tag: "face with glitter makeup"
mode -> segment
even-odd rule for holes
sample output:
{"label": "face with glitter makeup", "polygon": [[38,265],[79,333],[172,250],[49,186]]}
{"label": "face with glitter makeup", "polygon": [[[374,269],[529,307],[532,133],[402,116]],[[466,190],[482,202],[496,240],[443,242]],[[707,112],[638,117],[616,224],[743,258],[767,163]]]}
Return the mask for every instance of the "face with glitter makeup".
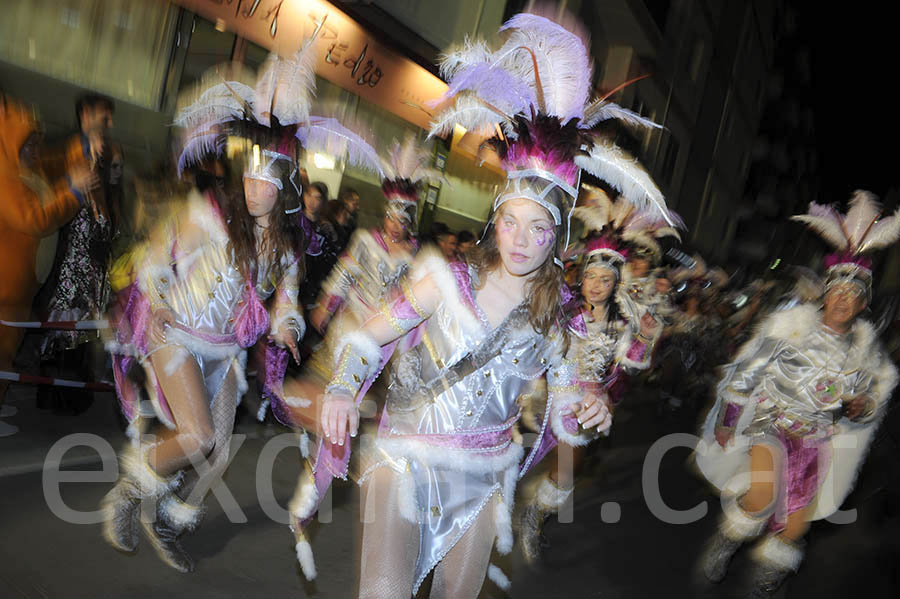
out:
{"label": "face with glitter makeup", "polygon": [[538,204],[528,199],[515,199],[504,202],[499,209],[495,222],[497,245],[504,268],[513,276],[525,276],[537,270],[548,258],[555,246],[556,231],[552,217],[549,212]]}

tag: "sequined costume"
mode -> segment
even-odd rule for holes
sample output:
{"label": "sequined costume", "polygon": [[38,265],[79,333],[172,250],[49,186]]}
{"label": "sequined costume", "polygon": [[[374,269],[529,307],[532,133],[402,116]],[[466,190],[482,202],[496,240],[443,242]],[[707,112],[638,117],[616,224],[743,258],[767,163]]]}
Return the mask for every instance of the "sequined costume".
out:
{"label": "sequined costume", "polygon": [[[420,543],[414,578],[415,589],[461,537],[485,508],[492,509],[500,552],[508,552],[512,545],[510,515],[517,479],[560,438],[572,444],[585,444],[591,437],[579,431],[576,419],[559,415],[563,407],[582,398],[575,374],[575,363],[563,358],[560,332],[546,337],[536,333],[528,322],[525,304],[513,310],[493,331],[474,300],[473,272],[463,263],[448,264],[432,252],[418,263],[412,275],[413,283],[429,274],[436,283],[443,299],[426,321],[408,287],[384,312],[399,334],[412,332],[417,338],[408,350],[392,358],[387,406],[374,446],[363,449],[361,485],[379,469],[390,468],[402,482],[399,503],[404,518],[419,525]],[[364,381],[375,375],[382,356],[381,347],[361,333],[350,333],[337,348],[335,373],[329,388],[357,393]],[[547,373],[549,398],[539,442],[523,462],[524,448],[513,439],[513,428],[520,415],[516,400],[528,383]],[[294,514],[301,518],[312,515],[317,498],[308,495],[294,506],[307,512]],[[305,485],[314,494],[312,480]]]}
{"label": "sequined costume", "polygon": [[[746,482],[734,478],[747,464],[747,448],[753,443],[766,437],[779,440],[787,451],[786,462],[783,466],[773,527],[780,527],[789,514],[812,503],[815,507],[814,519],[824,518],[836,511],[852,488],[859,463],[862,459],[897,379],[896,369],[882,351],[871,325],[859,319],[847,335],[834,334],[822,324],[819,311],[812,305],[802,305],[768,317],[760,330],[725,369],[725,375],[718,387],[718,400],[705,421],[702,440],[697,449],[697,464],[709,481],[722,490]],[[842,415],[843,403],[861,395],[872,399],[869,413],[855,423]],[[735,446],[724,450],[714,440],[714,430],[717,423],[735,430]]]}
{"label": "sequined costume", "polygon": [[[136,358],[149,376],[147,388],[157,418],[169,427],[175,427],[171,412],[159,387],[149,357],[163,346],[178,345],[193,356],[201,370],[211,405],[229,371],[235,371],[239,396],[247,389],[243,369],[246,359],[246,349],[270,329],[274,331],[287,324],[302,334],[303,320],[297,310],[298,266],[295,256],[283,266],[284,278],[276,283],[270,280],[269,271],[272,265],[266,256],[260,256],[254,282],[249,282],[239,271],[230,255],[227,233],[214,199],[196,192],[191,193],[183,212],[175,216],[148,243],[145,261],[139,271],[137,283],[130,288],[128,303],[119,321],[115,342],[109,345],[115,354],[114,372],[122,407],[130,422],[138,417],[139,390],[126,374]],[[152,310],[170,308],[177,316],[177,324],[168,331],[166,344],[155,344],[149,337],[148,324]],[[275,299],[271,317],[261,303],[274,294]],[[236,402],[238,397],[228,399]]]}

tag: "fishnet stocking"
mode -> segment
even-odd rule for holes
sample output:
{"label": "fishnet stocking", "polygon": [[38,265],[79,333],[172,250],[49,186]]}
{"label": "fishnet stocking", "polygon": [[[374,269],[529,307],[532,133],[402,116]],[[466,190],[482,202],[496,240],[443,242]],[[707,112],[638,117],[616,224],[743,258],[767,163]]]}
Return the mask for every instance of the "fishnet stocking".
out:
{"label": "fishnet stocking", "polygon": [[178,495],[187,502],[193,505],[201,505],[206,495],[214,484],[220,479],[228,464],[230,455],[230,447],[238,398],[238,386],[237,375],[233,366],[228,372],[217,394],[212,406],[211,415],[213,426],[214,447],[207,458],[209,469],[202,477],[195,468],[191,468],[186,471]]}
{"label": "fishnet stocking", "polygon": [[398,496],[400,485],[394,471],[387,467],[380,467],[372,474],[362,486],[361,505],[365,511],[363,528],[359,599],[409,599],[412,594],[415,565],[419,547],[419,537],[418,526],[404,519],[400,512]]}
{"label": "fishnet stocking", "polygon": [[476,598],[480,593],[488,568],[493,545],[496,535],[494,512],[497,499],[495,495],[484,507],[476,520],[435,568],[430,599],[455,599]]}

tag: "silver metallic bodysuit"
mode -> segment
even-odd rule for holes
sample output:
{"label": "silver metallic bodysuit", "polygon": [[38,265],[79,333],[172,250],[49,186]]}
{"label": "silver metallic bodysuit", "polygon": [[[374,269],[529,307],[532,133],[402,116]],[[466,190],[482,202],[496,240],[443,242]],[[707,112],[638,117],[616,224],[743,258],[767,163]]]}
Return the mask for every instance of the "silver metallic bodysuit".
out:
{"label": "silver metallic bodysuit", "polygon": [[[436,255],[424,260],[413,274],[414,281],[429,273],[441,292],[441,301],[422,327],[412,332],[422,337],[409,351],[393,356],[386,417],[374,446],[364,453],[363,483],[378,468],[393,468],[411,494],[401,505],[416,506],[403,516],[419,525],[420,543],[415,572],[415,589],[469,528],[483,509],[494,500],[494,520],[497,524],[498,549],[506,553],[512,544],[509,514],[524,448],[513,440],[512,429],[520,414],[516,400],[529,382],[547,373],[549,398],[545,422],[572,444],[584,444],[577,427],[563,422],[558,410],[582,397],[575,381],[575,365],[562,356],[562,334],[539,335],[527,321],[527,306],[521,304],[493,331],[474,300],[473,275],[465,264],[448,265]],[[340,388],[356,393],[360,379],[371,374],[366,365],[378,356],[378,346],[369,338],[346,339],[329,389]],[[391,305],[388,315],[397,332],[409,331],[424,320],[412,297],[405,295]]]}

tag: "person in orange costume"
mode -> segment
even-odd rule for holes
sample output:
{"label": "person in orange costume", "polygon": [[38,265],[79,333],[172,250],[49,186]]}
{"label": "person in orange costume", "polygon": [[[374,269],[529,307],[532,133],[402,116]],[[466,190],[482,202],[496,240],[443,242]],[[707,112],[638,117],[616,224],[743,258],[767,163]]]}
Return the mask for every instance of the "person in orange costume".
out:
{"label": "person in orange costume", "polygon": [[[52,185],[46,181],[39,167],[39,138],[34,120],[26,109],[0,94],[0,257],[0,320],[23,320],[28,317],[33,299],[38,287],[36,271],[36,255],[42,238],[52,233],[74,216],[81,206],[88,191],[97,184],[97,177],[87,169],[78,165],[68,172],[68,176]],[[0,325],[0,370],[10,370],[22,336],[22,330]],[[2,405],[8,383],[0,379],[0,405]],[[15,432],[16,427],[0,422],[8,435]]]}

